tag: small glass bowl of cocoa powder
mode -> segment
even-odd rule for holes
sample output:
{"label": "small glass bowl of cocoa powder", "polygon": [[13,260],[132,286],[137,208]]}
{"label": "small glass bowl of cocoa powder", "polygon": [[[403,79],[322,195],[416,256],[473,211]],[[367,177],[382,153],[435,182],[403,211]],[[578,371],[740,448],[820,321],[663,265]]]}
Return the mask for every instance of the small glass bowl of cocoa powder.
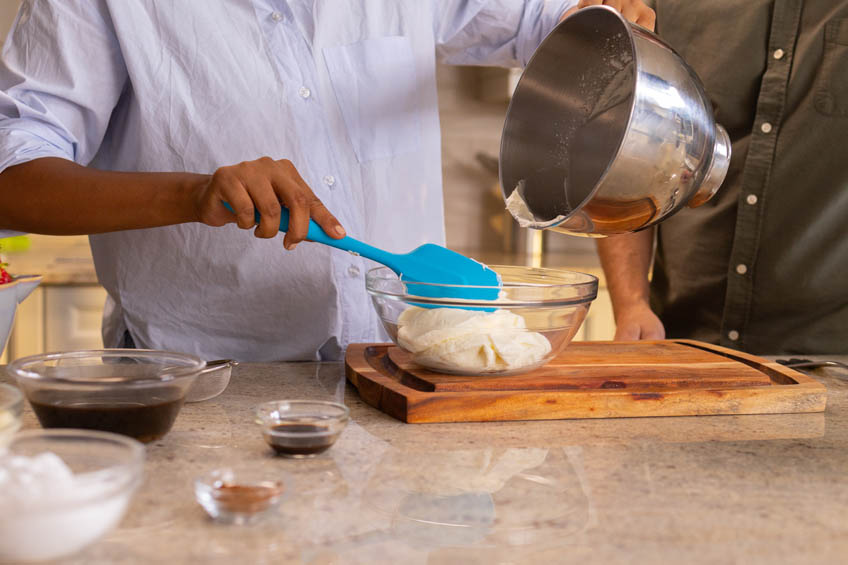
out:
{"label": "small glass bowl of cocoa powder", "polygon": [[259,470],[237,470],[227,469],[217,469],[197,478],[194,483],[195,497],[210,517],[221,523],[241,525],[255,522],[275,509],[284,497],[286,486],[291,481],[276,471],[272,474]]}

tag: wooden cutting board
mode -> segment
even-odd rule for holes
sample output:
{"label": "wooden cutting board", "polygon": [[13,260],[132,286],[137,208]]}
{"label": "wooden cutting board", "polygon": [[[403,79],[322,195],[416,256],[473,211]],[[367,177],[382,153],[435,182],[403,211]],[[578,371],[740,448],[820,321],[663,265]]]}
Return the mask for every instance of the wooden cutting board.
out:
{"label": "wooden cutting board", "polygon": [[758,357],[718,346],[690,340],[664,340],[632,342],[575,342],[545,366],[521,375],[477,377],[438,374],[416,366],[405,352],[391,344],[352,344],[346,353],[346,374],[365,402],[407,423],[492,421],[585,418],[822,412],[826,404],[826,388],[812,377]]}

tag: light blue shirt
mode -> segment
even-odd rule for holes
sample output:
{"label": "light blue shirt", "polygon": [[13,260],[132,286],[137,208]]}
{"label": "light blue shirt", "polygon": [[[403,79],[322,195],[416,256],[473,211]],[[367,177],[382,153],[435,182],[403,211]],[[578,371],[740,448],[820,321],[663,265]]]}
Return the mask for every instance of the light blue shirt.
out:
{"label": "light blue shirt", "polygon": [[[26,0],[4,46],[0,78],[0,169],[41,157],[60,157],[97,168],[128,171],[184,171],[211,173],[218,167],[266,156],[291,159],[311,188],[353,236],[391,251],[406,252],[425,242],[444,243],[439,127],[434,63],[522,66],[573,0],[100,0]],[[205,357],[259,361],[337,359],[348,343],[380,340],[382,333],[364,286],[364,274],[371,264],[341,251],[306,242],[286,253],[281,237],[262,241],[232,225],[218,229],[195,223],[90,236],[98,277],[110,295],[103,327],[106,347],[118,346],[127,328],[138,346],[184,351]]]}

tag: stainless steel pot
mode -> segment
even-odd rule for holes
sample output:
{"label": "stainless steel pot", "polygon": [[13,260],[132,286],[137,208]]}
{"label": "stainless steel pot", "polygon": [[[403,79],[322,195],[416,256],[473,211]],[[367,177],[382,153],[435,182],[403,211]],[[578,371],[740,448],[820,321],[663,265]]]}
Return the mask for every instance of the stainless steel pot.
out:
{"label": "stainless steel pot", "polygon": [[655,224],[685,206],[699,206],[711,198],[724,180],[730,160],[730,140],[725,130],[715,123],[712,108],[698,77],[677,53],[651,32],[626,22],[616,10],[600,6],[582,9],[558,25],[536,51],[521,77],[509,107],[501,141],[500,160],[501,183],[508,209],[522,226],[588,236],[601,236],[633,232]]}

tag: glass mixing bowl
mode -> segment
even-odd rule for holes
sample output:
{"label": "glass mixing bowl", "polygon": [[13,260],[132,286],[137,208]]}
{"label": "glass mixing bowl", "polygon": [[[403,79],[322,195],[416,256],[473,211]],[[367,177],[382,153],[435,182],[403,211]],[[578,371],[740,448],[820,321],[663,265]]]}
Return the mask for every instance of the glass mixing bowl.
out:
{"label": "glass mixing bowl", "polygon": [[597,295],[598,279],[593,275],[556,269],[490,265],[502,278],[502,287],[496,301],[481,301],[417,296],[408,292],[407,284],[386,266],[373,269],[366,274],[366,286],[374,307],[391,339],[418,365],[440,373],[467,375],[505,375],[522,373],[544,365],[559,353],[571,342],[584,320],[590,305]]}
{"label": "glass mixing bowl", "polygon": [[21,417],[23,402],[23,397],[18,389],[10,385],[0,383],[0,453],[6,447],[21,425]]}
{"label": "glass mixing bowl", "polygon": [[145,451],[141,443],[123,436],[98,431],[70,430],[27,430],[16,434],[5,454],[0,454],[3,494],[0,498],[0,513],[3,517],[3,525],[0,529],[0,562],[37,561],[60,558],[74,553],[95,542],[117,526],[125,514],[135,492],[142,483]]}
{"label": "glass mixing bowl", "polygon": [[21,358],[11,363],[7,369],[15,378],[44,428],[76,428],[93,429],[123,434],[146,443],[159,439],[169,431],[182,407],[188,390],[205,365],[204,361],[192,355],[163,351],[127,349],[106,349],[44,354]]}

